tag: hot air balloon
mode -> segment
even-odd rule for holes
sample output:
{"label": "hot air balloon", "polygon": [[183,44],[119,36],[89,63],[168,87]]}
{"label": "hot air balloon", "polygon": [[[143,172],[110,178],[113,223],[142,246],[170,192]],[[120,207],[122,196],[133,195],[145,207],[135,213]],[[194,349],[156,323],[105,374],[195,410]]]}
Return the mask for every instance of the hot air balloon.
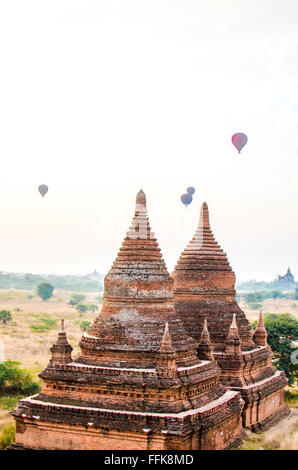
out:
{"label": "hot air balloon", "polygon": [[192,196],[189,194],[183,194],[180,199],[181,201],[184,205],[186,208],[192,201]]}
{"label": "hot air balloon", "polygon": [[235,146],[239,153],[246,144],[248,139],[246,135],[243,133],[235,133],[232,137],[232,139],[231,139],[234,146]]}
{"label": "hot air balloon", "polygon": [[188,194],[192,196],[195,192],[195,188],[193,187],[188,187],[186,191],[187,191]]}
{"label": "hot air balloon", "polygon": [[45,195],[48,191],[48,186],[43,184],[39,186],[38,189],[38,190],[42,196],[43,198]]}

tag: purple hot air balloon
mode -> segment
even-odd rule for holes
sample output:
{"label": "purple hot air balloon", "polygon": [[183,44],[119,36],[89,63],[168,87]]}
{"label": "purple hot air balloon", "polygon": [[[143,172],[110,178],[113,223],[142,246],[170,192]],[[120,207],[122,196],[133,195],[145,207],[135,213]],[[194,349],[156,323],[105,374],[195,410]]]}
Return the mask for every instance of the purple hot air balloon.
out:
{"label": "purple hot air balloon", "polygon": [[246,144],[248,139],[246,135],[243,133],[235,133],[232,137],[232,139],[231,139],[234,146],[235,146],[239,153]]}
{"label": "purple hot air balloon", "polygon": [[181,201],[184,205],[186,208],[192,201],[192,196],[189,194],[183,194],[180,199]]}
{"label": "purple hot air balloon", "polygon": [[48,186],[43,184],[39,186],[38,189],[38,190],[42,196],[43,198],[45,195],[48,191]]}
{"label": "purple hot air balloon", "polygon": [[186,191],[187,191],[188,194],[192,196],[195,192],[195,188],[193,187],[188,187]]}

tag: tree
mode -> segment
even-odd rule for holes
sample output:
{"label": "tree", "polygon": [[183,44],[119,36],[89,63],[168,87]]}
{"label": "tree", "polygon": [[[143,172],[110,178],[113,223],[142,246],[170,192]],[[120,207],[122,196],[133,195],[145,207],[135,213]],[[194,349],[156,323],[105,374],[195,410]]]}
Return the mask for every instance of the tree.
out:
{"label": "tree", "polygon": [[91,322],[87,321],[81,321],[80,324],[80,329],[83,331],[87,331],[90,326],[91,326]]}
{"label": "tree", "polygon": [[0,322],[1,320],[3,324],[7,324],[8,321],[12,320],[12,318],[11,314],[9,310],[1,310],[0,313]]}
{"label": "tree", "polygon": [[298,377],[298,372],[297,363],[295,364],[291,357],[295,349],[292,343],[298,340],[298,321],[291,315],[287,313],[285,314],[271,314],[269,313],[264,315],[264,322],[268,336],[267,340],[274,354],[273,363],[278,369],[284,371],[289,381],[289,385],[292,385]]}
{"label": "tree", "polygon": [[44,283],[39,284],[38,288],[37,289],[37,295],[41,297],[44,301],[52,297],[54,289],[54,287],[49,283],[44,282]]}
{"label": "tree", "polygon": [[271,293],[273,299],[280,298],[284,297],[284,296],[281,291],[277,290],[273,290]]}
{"label": "tree", "polygon": [[296,287],[294,293],[294,299],[297,300],[298,300],[298,287]]}
{"label": "tree", "polygon": [[78,303],[76,306],[77,311],[81,314],[86,312],[88,310],[88,306],[87,305],[82,303]]}
{"label": "tree", "polygon": [[248,304],[247,302],[247,307],[253,310],[258,310],[262,308],[262,304],[261,303],[253,302],[249,302]]}
{"label": "tree", "polygon": [[86,296],[82,294],[73,293],[70,297],[69,305],[74,306],[80,303],[86,299]]}
{"label": "tree", "polygon": [[248,292],[250,293],[243,294],[243,298],[244,298],[246,302],[259,302],[263,300],[264,298],[264,296],[262,292]]}
{"label": "tree", "polygon": [[98,310],[98,306],[95,304],[89,304],[88,306],[88,310],[92,312],[93,313]]}
{"label": "tree", "polygon": [[0,450],[4,450],[5,449],[13,443],[15,438],[15,425],[13,424],[9,424],[2,427],[0,433]]}
{"label": "tree", "polygon": [[34,381],[32,374],[29,370],[19,368],[20,363],[16,361],[11,361],[9,360],[4,362],[0,363],[0,394],[7,389],[23,393],[27,395],[31,395],[40,391],[40,387],[38,383]]}

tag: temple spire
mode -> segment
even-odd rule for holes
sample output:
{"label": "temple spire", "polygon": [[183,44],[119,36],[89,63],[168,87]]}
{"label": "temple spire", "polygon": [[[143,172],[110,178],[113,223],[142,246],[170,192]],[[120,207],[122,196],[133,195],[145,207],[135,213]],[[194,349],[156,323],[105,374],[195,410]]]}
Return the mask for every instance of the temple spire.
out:
{"label": "temple spire", "polygon": [[260,346],[267,346],[267,333],[265,327],[263,318],[261,309],[260,311],[257,325],[253,338],[255,343]]}
{"label": "temple spire", "polygon": [[241,344],[240,339],[239,332],[236,320],[236,315],[234,312],[233,317],[233,318],[229,331],[226,341],[226,352],[227,354],[236,355],[240,355],[241,353]]}
{"label": "temple spire", "polygon": [[236,311],[242,346],[247,349],[253,348],[252,331],[251,325],[238,305],[236,300],[235,281],[235,275],[230,265],[226,254],[214,237],[209,220],[209,210],[205,201],[201,206],[198,226],[193,237],[182,252],[172,275],[174,282],[175,309],[182,319],[187,330],[196,340],[200,341],[204,318],[208,317],[208,328],[215,351],[225,351],[225,341],[231,325],[232,315]]}
{"label": "temple spire", "polygon": [[172,344],[171,336],[170,335],[168,322],[166,322],[164,331],[163,336],[161,342],[160,352],[173,352],[174,350]]}
{"label": "temple spire", "polygon": [[208,206],[206,202],[203,202],[200,213],[200,222],[199,222],[202,227],[206,229],[210,229],[209,212]]}
{"label": "temple spire", "polygon": [[167,377],[172,377],[177,375],[176,352],[172,344],[171,334],[170,336],[168,321],[167,323],[166,321],[163,335],[161,341],[161,345],[159,351],[159,355],[156,367],[157,375],[164,378]]}
{"label": "temple spire", "polygon": [[130,225],[116,259],[113,264],[110,273],[118,274],[130,272],[134,272],[139,269],[141,263],[144,270],[152,272],[153,268],[156,271],[162,271],[168,275],[168,273],[159,248],[157,242],[155,235],[150,226],[146,204],[146,197],[144,191],[140,190],[136,196],[135,212]]}
{"label": "temple spire", "polygon": [[257,326],[259,327],[263,327],[264,329],[264,323],[263,319],[262,310],[260,310],[259,315]]}
{"label": "temple spire", "polygon": [[202,270],[218,269],[227,271],[231,271],[231,269],[226,254],[222,249],[215,239],[210,226],[209,217],[209,211],[206,201],[201,206],[198,226],[193,237],[189,242],[180,257],[176,266],[175,270],[195,269]]}
{"label": "temple spire", "polygon": [[64,319],[62,319],[60,329],[56,343],[50,348],[52,355],[50,362],[51,365],[60,364],[66,364],[72,362],[71,353],[73,349],[68,342],[65,330],[64,323]]}
{"label": "temple spire", "polygon": [[[91,349],[98,363],[103,363],[113,357],[117,366],[121,362],[125,367],[129,366],[133,367],[140,361],[146,362],[145,356],[139,352],[150,351],[156,355],[155,365],[163,351],[171,350],[169,338],[169,332],[171,325],[175,326],[175,336],[171,339],[177,355],[177,364],[185,363],[190,360],[184,354],[185,349],[189,350],[193,362],[197,361],[197,344],[187,333],[174,308],[173,280],[170,275],[163,260],[160,248],[150,226],[146,205],[146,197],[144,191],[140,190],[136,196],[136,206],[131,225],[126,235],[115,260],[104,280],[104,291],[101,311],[88,331],[88,335],[83,335],[80,345],[82,350],[82,356],[87,363],[89,359]],[[126,344],[132,345],[133,354],[126,354]],[[165,329],[165,333],[162,346],[161,339]],[[166,322],[170,324],[165,328]]]}
{"label": "temple spire", "polygon": [[210,335],[208,329],[207,323],[207,319],[205,317],[204,322],[204,326],[201,335],[201,339],[199,344],[198,353],[198,357],[199,359],[212,361],[214,357],[213,353],[214,349],[211,342]]}
{"label": "temple spire", "polygon": [[136,205],[139,205],[140,204],[145,206],[146,208],[146,196],[143,190],[142,189],[137,193],[136,200]]}
{"label": "temple spire", "polygon": [[208,338],[210,341],[210,337],[207,324],[207,318],[204,319],[204,324],[202,332],[202,339],[204,338]]}
{"label": "temple spire", "polygon": [[230,328],[232,329],[236,329],[238,333],[238,328],[236,320],[236,315],[234,312],[233,317],[232,323]]}

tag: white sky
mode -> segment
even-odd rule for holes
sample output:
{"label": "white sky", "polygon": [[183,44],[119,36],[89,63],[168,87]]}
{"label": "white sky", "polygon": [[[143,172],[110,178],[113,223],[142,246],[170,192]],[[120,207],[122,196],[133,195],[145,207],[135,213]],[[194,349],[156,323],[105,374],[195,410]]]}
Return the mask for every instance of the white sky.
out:
{"label": "white sky", "polygon": [[[298,0],[192,0],[50,0],[1,0],[0,5],[0,223],[0,270],[36,272],[83,273],[96,269],[104,274],[110,268],[133,215],[135,194],[141,188],[146,192],[151,225],[157,236],[168,268],[172,270],[181,251],[192,236],[198,220],[200,204],[205,200],[209,205],[213,230],[217,239],[228,255],[238,279],[270,279],[290,266],[298,278],[297,238],[298,74]],[[234,132],[246,132],[248,143],[239,156],[230,139]],[[185,210],[179,199],[189,184],[197,188],[192,206]],[[37,186],[44,182],[50,189],[44,200],[38,195]]]}

